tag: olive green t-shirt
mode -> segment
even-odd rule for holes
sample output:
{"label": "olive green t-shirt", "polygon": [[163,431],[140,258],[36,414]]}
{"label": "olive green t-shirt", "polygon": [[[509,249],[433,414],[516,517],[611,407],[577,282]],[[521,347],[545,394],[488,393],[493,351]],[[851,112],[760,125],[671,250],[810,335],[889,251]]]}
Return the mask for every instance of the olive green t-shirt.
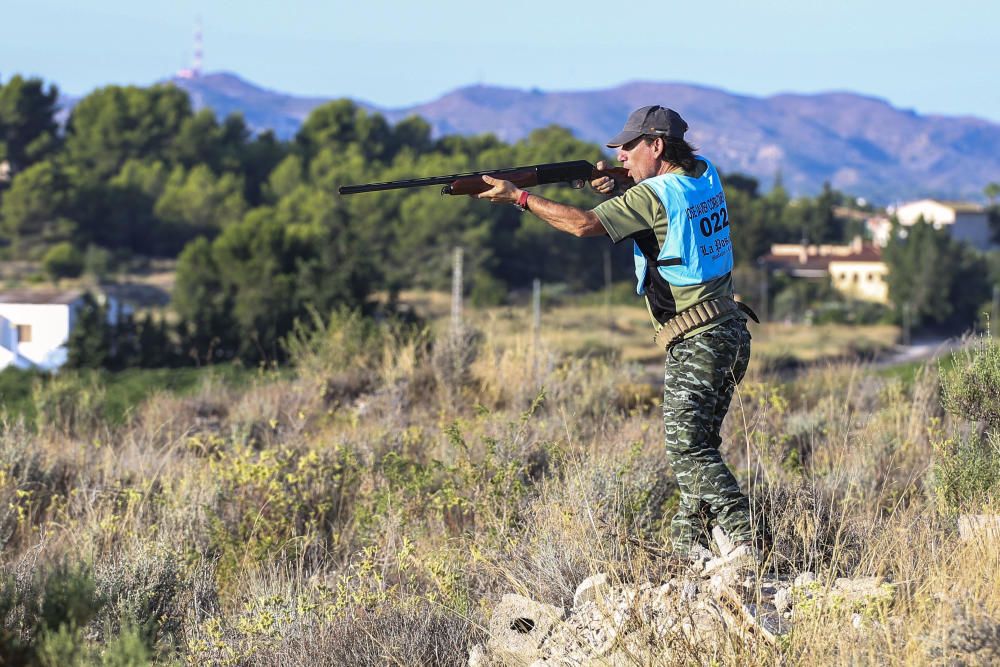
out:
{"label": "olive green t-shirt", "polygon": [[[669,220],[661,201],[652,189],[641,182],[627,190],[624,194],[604,201],[592,210],[597,215],[608,234],[615,243],[652,232],[655,237],[657,252],[665,242]],[[699,285],[685,286],[668,285],[678,313],[699,303],[723,296],[732,296],[734,292],[732,273],[727,274]],[[705,326],[690,332],[685,338],[704,331],[739,316],[739,311],[734,311]],[[695,177],[701,177],[706,170],[705,162],[699,161]],[[689,177],[683,172],[677,171],[682,175]],[[653,266],[648,270],[656,270]]]}

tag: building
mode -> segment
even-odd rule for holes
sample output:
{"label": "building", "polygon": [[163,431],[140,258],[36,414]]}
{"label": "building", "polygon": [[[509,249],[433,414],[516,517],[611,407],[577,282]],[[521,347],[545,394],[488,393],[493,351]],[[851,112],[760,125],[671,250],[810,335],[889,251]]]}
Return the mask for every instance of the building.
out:
{"label": "building", "polygon": [[911,226],[921,219],[931,224],[937,229],[947,229],[952,238],[965,242],[980,250],[988,250],[993,247],[992,234],[987,210],[982,206],[976,204],[940,201],[931,199],[923,199],[898,206],[893,212],[903,227]]}
{"label": "building", "polygon": [[881,257],[881,248],[875,244],[863,242],[860,237],[856,237],[851,244],[844,245],[826,244],[773,244],[770,253],[760,258],[759,263],[773,272],[782,272],[794,277],[809,279],[828,279],[836,289],[850,298],[884,304],[888,303],[888,286],[886,280],[888,269]]}
{"label": "building", "polygon": [[[66,362],[68,337],[76,321],[77,315],[84,302],[83,292],[78,290],[18,290],[0,292],[0,369],[10,366],[21,368],[34,368],[51,371],[56,370]],[[116,300],[99,295],[99,299],[107,301],[109,322],[117,321],[122,313]]]}
{"label": "building", "polygon": [[892,222],[890,218],[884,215],[875,215],[865,220],[865,226],[871,239],[876,246],[885,247],[888,243],[891,236],[892,226]]}

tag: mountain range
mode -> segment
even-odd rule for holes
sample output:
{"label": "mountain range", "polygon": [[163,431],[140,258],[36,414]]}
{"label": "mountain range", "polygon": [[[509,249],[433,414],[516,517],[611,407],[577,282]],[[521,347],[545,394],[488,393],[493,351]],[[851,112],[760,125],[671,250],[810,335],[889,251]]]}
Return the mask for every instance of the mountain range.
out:
{"label": "mountain range", "polygon": [[[508,142],[521,139],[534,129],[554,124],[569,128],[578,138],[602,144],[618,131],[631,110],[649,104],[661,104],[677,110],[689,123],[688,138],[725,173],[740,172],[757,178],[765,191],[779,178],[792,194],[815,194],[828,182],[838,190],[881,203],[924,197],[982,200],[985,184],[1000,181],[1000,124],[969,116],[923,115],[893,106],[885,100],[848,92],[812,94],[784,94],[762,97],[737,94],[710,87],[678,83],[630,82],[610,89],[569,92],[549,92],[478,85],[459,88],[429,102],[405,108],[386,108],[357,99],[356,104],[395,121],[416,113],[431,123],[435,136],[492,132]],[[312,109],[330,98],[299,97],[262,88],[229,73],[213,73],[194,78],[175,78],[170,81],[189,92],[195,108],[210,107],[221,117],[239,111],[255,130],[272,129],[280,138],[291,138]]]}

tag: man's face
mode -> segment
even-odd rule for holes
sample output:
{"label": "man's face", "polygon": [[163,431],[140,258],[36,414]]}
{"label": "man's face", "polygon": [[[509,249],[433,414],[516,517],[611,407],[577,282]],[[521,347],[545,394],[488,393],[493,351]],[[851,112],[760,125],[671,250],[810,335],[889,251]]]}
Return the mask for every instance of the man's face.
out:
{"label": "man's face", "polygon": [[656,139],[648,143],[644,137],[639,137],[619,147],[617,158],[629,172],[632,179],[637,183],[643,180],[657,175],[660,165],[659,155],[662,150],[661,140]]}

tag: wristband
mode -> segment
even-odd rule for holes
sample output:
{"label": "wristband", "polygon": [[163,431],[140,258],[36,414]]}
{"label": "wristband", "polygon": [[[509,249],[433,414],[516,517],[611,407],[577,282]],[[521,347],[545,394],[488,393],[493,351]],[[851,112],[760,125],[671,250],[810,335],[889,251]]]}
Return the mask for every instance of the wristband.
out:
{"label": "wristband", "polygon": [[527,204],[530,194],[527,190],[522,190],[515,205],[522,212],[527,210]]}

